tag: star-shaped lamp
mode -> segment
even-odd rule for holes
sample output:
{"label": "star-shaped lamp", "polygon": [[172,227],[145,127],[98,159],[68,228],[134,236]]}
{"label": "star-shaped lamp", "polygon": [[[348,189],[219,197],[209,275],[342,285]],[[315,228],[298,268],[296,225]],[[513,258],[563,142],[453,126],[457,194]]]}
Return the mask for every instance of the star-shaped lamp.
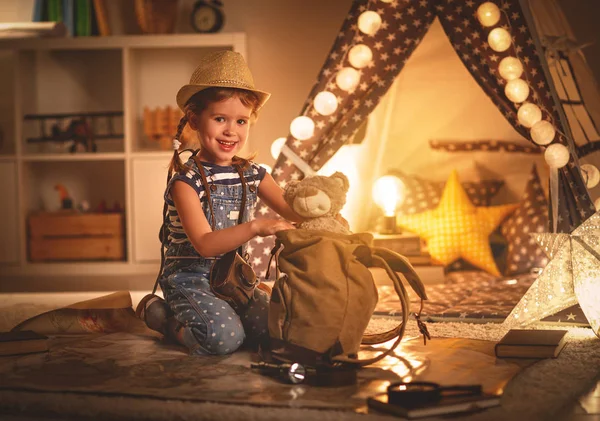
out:
{"label": "star-shaped lamp", "polygon": [[573,305],[579,303],[595,334],[600,337],[600,211],[578,226],[571,234],[552,234],[548,233],[534,234],[535,238],[551,260],[526,293],[512,311],[504,323],[508,327],[522,326],[537,321]]}
{"label": "star-shaped lamp", "polygon": [[500,274],[493,257],[489,241],[489,236],[506,216],[517,208],[519,204],[485,207],[477,207],[472,204],[467,194],[460,183],[457,172],[453,170],[446,184],[437,208],[413,215],[401,215],[398,219],[398,224],[408,230],[416,233],[427,242],[429,252],[431,257],[445,266],[460,258],[496,276]]}

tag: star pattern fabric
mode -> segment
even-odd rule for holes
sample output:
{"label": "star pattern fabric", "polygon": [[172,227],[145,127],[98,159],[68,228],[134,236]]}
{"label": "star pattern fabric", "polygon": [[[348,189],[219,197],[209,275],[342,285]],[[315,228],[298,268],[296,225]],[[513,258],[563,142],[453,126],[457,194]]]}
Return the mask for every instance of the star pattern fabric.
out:
{"label": "star pattern fabric", "polygon": [[508,327],[523,326],[539,320],[579,303],[595,334],[600,337],[600,211],[591,217],[574,230],[572,234],[557,234],[543,233],[535,235],[536,240],[547,254],[551,260],[513,310],[505,322]]}
{"label": "star pattern fabric", "polygon": [[531,234],[545,232],[548,228],[548,217],[547,213],[548,205],[539,177],[536,166],[534,165],[518,209],[507,218],[501,225],[501,232],[507,241],[506,275],[514,275],[528,272],[535,268],[544,268],[548,262],[548,258],[538,245],[535,239]]}
{"label": "star pattern fabric", "polygon": [[416,233],[427,242],[428,250],[432,257],[443,265],[447,265],[460,258],[496,276],[500,275],[492,254],[489,241],[489,236],[506,216],[516,209],[518,205],[507,205],[487,207],[477,207],[472,204],[460,183],[457,172],[453,171],[446,184],[440,203],[436,209],[413,215],[404,215],[399,217],[398,223],[401,227]]}
{"label": "star pattern fabric", "polygon": [[[415,175],[410,175],[400,171],[395,170],[388,173],[396,176],[403,182],[404,188],[404,200],[398,211],[401,214],[414,214],[435,208],[439,203],[445,183],[444,182],[430,181]],[[471,202],[476,206],[489,206],[493,198],[504,184],[504,180],[483,180],[475,182],[463,182],[461,183]]]}
{"label": "star pattern fabric", "polygon": [[[389,3],[355,0],[318,75],[317,80],[300,111],[300,115],[309,115],[315,123],[315,131],[312,138],[301,142],[288,135],[285,145],[316,171],[320,169],[336,152],[339,148],[350,141],[369,115],[378,104],[423,38],[435,18],[439,18],[445,32],[463,64],[513,127],[529,140],[529,133],[516,119],[517,106],[509,101],[503,93],[505,82],[497,73],[498,64],[503,57],[519,55],[530,83],[531,97],[537,100],[545,111],[544,118],[549,119],[556,124],[560,122],[534,43],[517,0],[494,0],[503,12],[498,26],[512,28],[513,44],[506,52],[497,53],[488,46],[487,37],[491,28],[482,27],[476,17],[476,10],[485,0],[393,0]],[[560,184],[567,187],[559,191],[559,232],[568,232],[596,211],[572,158],[568,165],[560,170]],[[373,62],[360,70],[360,82],[353,92],[345,92],[336,86],[335,77],[338,70],[349,65],[347,56],[351,47],[360,43],[367,45],[373,52]],[[291,180],[304,178],[304,174],[282,153],[273,166],[272,176],[282,188]],[[338,109],[326,117],[316,113],[312,107],[315,96],[325,89],[338,97]],[[382,19],[381,28],[373,35],[365,35],[358,30],[357,22],[359,15],[368,10],[376,11]],[[251,243],[255,258],[261,262],[256,266],[257,273],[264,275],[269,252],[275,240],[269,238],[260,244],[255,239]],[[257,216],[274,217],[273,213],[263,204],[258,204]],[[565,143],[565,139],[561,136],[558,141]],[[559,127],[561,133],[566,131]]]}

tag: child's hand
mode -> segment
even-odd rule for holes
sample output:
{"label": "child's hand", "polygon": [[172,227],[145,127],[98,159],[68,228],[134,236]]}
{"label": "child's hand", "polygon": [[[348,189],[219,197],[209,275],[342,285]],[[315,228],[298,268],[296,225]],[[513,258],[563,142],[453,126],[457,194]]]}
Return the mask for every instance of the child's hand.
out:
{"label": "child's hand", "polygon": [[263,237],[275,234],[277,232],[282,230],[295,229],[294,225],[287,221],[282,219],[256,219],[251,222],[253,231],[255,235]]}

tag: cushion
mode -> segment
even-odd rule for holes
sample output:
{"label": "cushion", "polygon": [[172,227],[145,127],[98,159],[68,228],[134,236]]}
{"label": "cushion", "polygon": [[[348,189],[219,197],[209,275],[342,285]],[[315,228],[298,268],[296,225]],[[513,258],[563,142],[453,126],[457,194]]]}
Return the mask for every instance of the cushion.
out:
{"label": "cushion", "polygon": [[530,234],[548,231],[548,203],[535,165],[534,165],[518,208],[501,225],[501,231],[507,242],[507,254],[505,275],[515,275],[529,272],[535,268],[544,268],[548,262],[547,256]]}
{"label": "cushion", "polygon": [[[436,208],[438,204],[444,188],[444,182],[432,181],[427,180],[415,175],[409,175],[399,171],[395,170],[389,173],[401,178],[405,186],[405,199],[399,210],[400,213],[409,214],[413,214]],[[465,182],[461,183],[471,202],[476,206],[489,206],[493,197],[496,195],[504,183],[502,180],[485,180],[474,182]]]}
{"label": "cushion", "polygon": [[444,265],[448,265],[456,260],[461,258],[493,275],[500,276],[499,271],[493,257],[489,241],[489,236],[497,227],[503,219],[516,209],[519,205],[508,205],[485,207],[477,207],[472,204],[466,192],[460,183],[457,172],[453,171],[447,182],[438,206],[434,209],[416,214],[401,214],[398,218],[398,223],[401,227],[416,233],[427,242],[428,250],[434,260]]}

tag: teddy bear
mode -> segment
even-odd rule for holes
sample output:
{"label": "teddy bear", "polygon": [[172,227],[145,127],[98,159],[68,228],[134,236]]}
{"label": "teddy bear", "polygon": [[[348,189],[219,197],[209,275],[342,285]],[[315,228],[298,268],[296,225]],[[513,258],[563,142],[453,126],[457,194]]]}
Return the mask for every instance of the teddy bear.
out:
{"label": "teddy bear", "polygon": [[338,216],[346,201],[346,195],[349,189],[349,182],[346,176],[340,172],[336,172],[330,176],[323,176],[317,175],[307,177],[300,181],[294,180],[288,183],[284,191],[284,199],[294,211],[306,220],[297,227],[302,229],[321,230],[341,234],[350,234],[351,232]]}

